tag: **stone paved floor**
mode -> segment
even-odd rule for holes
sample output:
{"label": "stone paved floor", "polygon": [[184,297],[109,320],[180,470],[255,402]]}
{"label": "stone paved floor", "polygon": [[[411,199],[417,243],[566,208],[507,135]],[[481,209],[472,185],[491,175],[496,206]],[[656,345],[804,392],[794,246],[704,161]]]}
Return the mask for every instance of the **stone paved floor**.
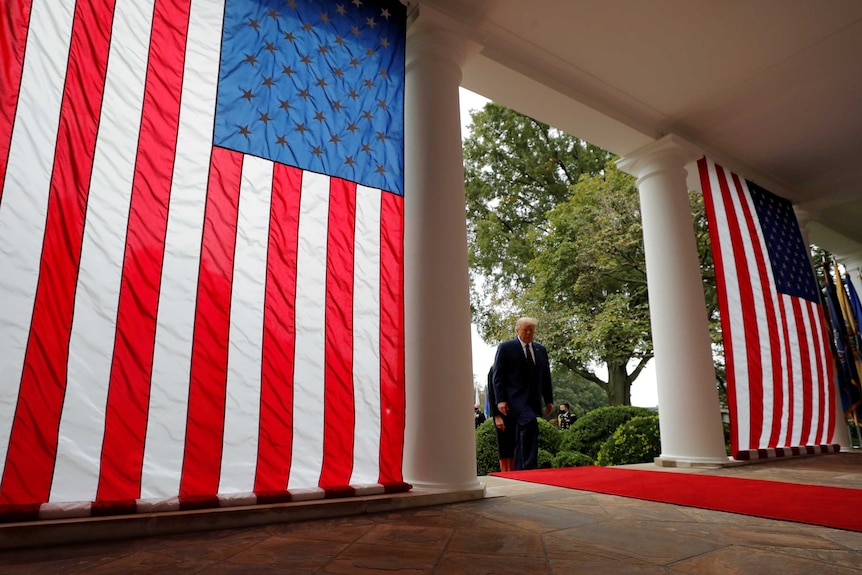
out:
{"label": "stone paved floor", "polygon": [[[725,574],[840,575],[862,572],[862,533],[752,517],[487,477],[488,497],[478,501],[355,516],[257,527],[44,548],[0,551],[0,574],[94,574],[108,573],[251,574],[372,573],[425,574],[598,574],[657,575]],[[862,453],[821,456],[722,469],[670,470],[650,464],[642,467],[660,472],[692,472],[839,486],[862,489]]]}

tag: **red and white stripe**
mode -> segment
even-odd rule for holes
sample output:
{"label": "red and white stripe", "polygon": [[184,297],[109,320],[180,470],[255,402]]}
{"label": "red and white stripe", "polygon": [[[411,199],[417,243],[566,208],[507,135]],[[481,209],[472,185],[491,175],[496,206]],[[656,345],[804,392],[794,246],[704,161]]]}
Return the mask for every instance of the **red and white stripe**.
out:
{"label": "red and white stripe", "polygon": [[791,446],[824,446],[832,441],[834,418],[832,390],[832,369],[822,309],[816,302],[780,293],[776,289],[762,231],[745,181],[705,158],[698,161],[713,250],[722,323],[728,390],[728,401],[732,416],[732,450],[736,453]]}
{"label": "red and white stripe", "polygon": [[828,445],[800,446],[794,447],[780,447],[764,449],[758,449],[743,451],[736,454],[735,458],[739,460],[747,460],[770,459],[785,457],[793,457],[809,455],[835,453],[840,452],[840,445],[836,444],[830,444]]}
{"label": "red and white stripe", "polygon": [[317,497],[362,486],[361,492],[405,489],[401,476],[404,419],[403,362],[403,199],[392,194],[211,146],[221,35],[223,0],[16,0],[0,5],[0,41],[0,284],[0,511],[17,506],[43,508],[42,514],[88,514],[94,508],[149,509],[195,501],[216,505],[234,499]]}

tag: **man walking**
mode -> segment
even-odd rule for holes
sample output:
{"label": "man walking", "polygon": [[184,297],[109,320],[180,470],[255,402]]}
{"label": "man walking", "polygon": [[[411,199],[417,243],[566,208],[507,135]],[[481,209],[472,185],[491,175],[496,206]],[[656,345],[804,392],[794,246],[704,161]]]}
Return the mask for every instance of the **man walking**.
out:
{"label": "man walking", "polygon": [[537,468],[538,442],[538,426],[537,417],[550,414],[554,410],[551,376],[547,351],[543,346],[533,341],[538,321],[533,318],[523,317],[517,320],[515,328],[517,337],[499,344],[495,358],[493,384],[499,412],[504,416],[508,416],[515,421],[515,445],[514,470],[533,469]]}

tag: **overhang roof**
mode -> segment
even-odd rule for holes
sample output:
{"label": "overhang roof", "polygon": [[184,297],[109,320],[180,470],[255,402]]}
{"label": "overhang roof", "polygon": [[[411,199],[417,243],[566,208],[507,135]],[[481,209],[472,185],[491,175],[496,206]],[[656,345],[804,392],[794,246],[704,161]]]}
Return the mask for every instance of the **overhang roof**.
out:
{"label": "overhang roof", "polygon": [[858,0],[741,0],[717,2],[710,0],[530,0],[421,0],[418,17],[430,15],[458,35],[473,42],[478,51],[464,63],[463,87],[623,156],[671,132],[689,141],[725,166],[787,198],[811,216],[810,240],[844,258],[862,258],[862,3]]}

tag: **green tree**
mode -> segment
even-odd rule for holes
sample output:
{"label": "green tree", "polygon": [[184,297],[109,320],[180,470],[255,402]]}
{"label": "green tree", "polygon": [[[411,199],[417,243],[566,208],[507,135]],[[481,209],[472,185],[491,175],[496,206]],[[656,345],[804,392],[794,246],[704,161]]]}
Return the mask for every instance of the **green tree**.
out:
{"label": "green tree", "polygon": [[[562,366],[557,366],[552,375],[555,405],[558,407],[561,403],[568,403],[572,412],[579,417],[595,409],[608,405],[608,397],[602,388],[594,383],[586,380]],[[554,413],[552,417],[556,418],[559,413]]]}
{"label": "green tree", "polygon": [[[570,196],[547,213],[548,231],[535,239],[537,255],[529,264],[535,280],[523,294],[533,308],[543,310],[543,337],[555,359],[583,378],[605,388],[610,405],[630,405],[631,384],[653,356],[638,192],[633,178],[617,169],[613,162],[608,162],[603,173],[583,176],[572,188]],[[600,364],[607,366],[607,381],[596,375],[594,366]]]}
{"label": "green tree", "polygon": [[[553,363],[567,370],[605,390],[609,405],[630,405],[631,386],[653,356],[639,199],[634,179],[616,168],[612,154],[501,106],[489,103],[483,110],[473,113],[473,126],[464,144],[472,315],[484,341],[498,341],[512,337],[515,318],[524,313],[539,318],[539,340],[547,345]],[[721,351],[714,276],[701,194],[691,194],[692,207],[715,349]],[[607,379],[597,376],[596,366],[607,367]],[[723,382],[723,363],[717,363],[718,385]]]}
{"label": "green tree", "polygon": [[545,214],[570,196],[570,187],[577,182],[581,174],[598,174],[611,156],[608,152],[497,104],[489,103],[481,110],[472,114],[472,126],[464,144],[465,183],[467,206],[469,257],[471,277],[471,305],[474,320],[484,341],[494,342],[513,337],[513,321],[521,308],[520,295],[534,281],[528,264],[536,255],[533,238],[545,231],[547,224]]}

